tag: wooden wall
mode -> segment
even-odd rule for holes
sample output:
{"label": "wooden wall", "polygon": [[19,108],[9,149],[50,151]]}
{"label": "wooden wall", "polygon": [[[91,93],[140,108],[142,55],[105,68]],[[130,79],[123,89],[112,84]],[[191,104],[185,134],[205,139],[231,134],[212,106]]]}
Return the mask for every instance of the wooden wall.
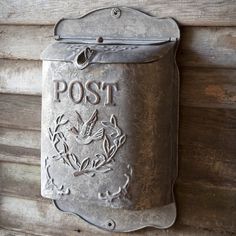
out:
{"label": "wooden wall", "polygon": [[[181,27],[181,34],[182,38],[177,58],[180,69],[181,81],[180,117],[179,174],[175,190],[177,196],[178,212],[178,220],[174,227],[168,230],[146,229],[134,233],[113,235],[143,235],[147,236],[162,235],[168,236],[181,235],[187,236],[200,235],[206,236],[213,235],[230,235],[236,232],[236,26],[236,0],[230,0],[178,0],[120,0],[119,5],[131,6],[156,16],[171,16],[177,20]],[[59,18],[69,15],[79,16],[95,8],[116,5],[115,1],[101,0],[95,1],[57,0],[1,0],[0,5],[0,134],[0,168],[1,182],[0,235],[4,236],[11,235],[51,235],[64,236],[111,235],[85,223],[77,217],[61,213],[47,200],[40,197],[40,128],[41,88],[41,69],[40,52],[52,41],[53,25]]]}

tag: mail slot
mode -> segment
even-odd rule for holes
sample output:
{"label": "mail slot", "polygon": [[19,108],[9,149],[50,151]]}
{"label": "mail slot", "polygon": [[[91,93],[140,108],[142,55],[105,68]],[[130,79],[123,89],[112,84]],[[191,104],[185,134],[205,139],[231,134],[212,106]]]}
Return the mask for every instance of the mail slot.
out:
{"label": "mail slot", "polygon": [[173,191],[173,187],[177,174],[178,100],[179,86],[178,69],[176,65],[175,56],[180,36],[177,24],[170,18],[158,18],[149,16],[139,11],[129,8],[122,7],[100,9],[92,12],[80,18],[60,20],[56,25],[54,31],[56,42],[48,46],[42,54],[43,64],[41,162],[41,190],[42,196],[53,200],[56,207],[62,211],[75,214],[92,224],[107,230],[121,232],[133,231],[148,226],[160,228],[168,228],[173,224],[176,218],[176,208]]}

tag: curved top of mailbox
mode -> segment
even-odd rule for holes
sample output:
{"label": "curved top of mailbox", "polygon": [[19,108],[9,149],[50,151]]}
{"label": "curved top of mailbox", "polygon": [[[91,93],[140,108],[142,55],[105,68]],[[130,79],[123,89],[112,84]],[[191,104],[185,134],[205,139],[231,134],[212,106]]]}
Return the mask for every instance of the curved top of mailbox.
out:
{"label": "curved top of mailbox", "polygon": [[55,25],[54,32],[55,39],[59,41],[63,41],[87,43],[100,43],[107,44],[111,43],[122,44],[148,44],[148,42],[151,44],[158,41],[176,41],[181,37],[177,23],[171,18],[161,18],[150,16],[140,11],[131,8],[121,7],[111,7],[95,10],[79,18],[66,18],[62,19]]}
{"label": "curved top of mailbox", "polygon": [[[180,38],[180,32],[177,24],[172,18],[163,18],[153,17],[132,8],[120,7],[111,7],[93,11],[79,18],[68,18],[62,19],[55,25],[54,32],[54,36],[57,42],[50,45],[43,51],[41,58],[46,61],[58,61],[75,62],[79,56],[86,52],[86,58],[91,51],[91,54],[87,64],[102,63],[145,63],[158,60],[166,54]],[[85,49],[89,46],[89,50]]]}

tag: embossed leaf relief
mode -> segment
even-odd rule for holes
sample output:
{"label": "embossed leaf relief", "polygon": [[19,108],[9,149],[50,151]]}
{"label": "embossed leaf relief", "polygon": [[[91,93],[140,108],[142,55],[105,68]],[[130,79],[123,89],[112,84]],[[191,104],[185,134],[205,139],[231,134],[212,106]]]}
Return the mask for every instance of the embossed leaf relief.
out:
{"label": "embossed leaf relief", "polygon": [[[126,141],[126,136],[118,126],[117,118],[112,114],[109,121],[102,121],[101,123],[102,127],[94,132],[93,131],[95,125],[98,119],[98,112],[96,109],[92,114],[88,120],[84,121],[78,112],[76,112],[77,120],[77,124],[69,129],[70,132],[74,137],[76,141],[79,145],[88,145],[93,142],[95,142],[102,139],[102,153],[96,153],[94,157],[90,157],[80,158],[74,153],[70,151],[69,145],[67,143],[67,139],[61,128],[70,121],[64,119],[64,114],[57,117],[55,121],[54,127],[49,127],[49,138],[54,149],[56,155],[51,156],[55,161],[62,160],[64,164],[70,167],[73,171],[74,176],[88,175],[92,177],[97,173],[104,173],[108,172],[112,170],[112,161],[115,161],[115,156],[119,149]],[[110,131],[112,131],[110,135]]]}
{"label": "embossed leaf relief", "polygon": [[[122,46],[124,45],[108,45],[110,46],[104,45],[93,45],[89,47],[93,50],[94,50],[106,52],[118,52],[122,51],[131,50],[138,48],[137,46],[128,45]],[[67,45],[66,50],[73,53],[73,55],[75,55],[81,52],[84,48],[84,46],[78,45],[69,45],[68,43],[68,47]]]}
{"label": "embossed leaf relief", "polygon": [[48,190],[53,190],[57,193],[55,194],[62,195],[68,195],[70,193],[70,189],[68,188],[66,188],[65,190],[64,185],[59,186],[54,182],[54,178],[52,178],[49,172],[50,164],[49,166],[48,159],[49,159],[48,156],[45,160],[46,177],[47,180],[45,185],[45,189]]}
{"label": "embossed leaf relief", "polygon": [[105,201],[109,203],[111,203],[115,200],[117,199],[126,198],[128,194],[128,189],[131,177],[132,177],[132,169],[129,164],[127,167],[129,171],[129,173],[125,173],[124,175],[126,179],[126,180],[123,186],[119,186],[117,191],[112,193],[108,190],[104,193],[98,193],[98,198]]}

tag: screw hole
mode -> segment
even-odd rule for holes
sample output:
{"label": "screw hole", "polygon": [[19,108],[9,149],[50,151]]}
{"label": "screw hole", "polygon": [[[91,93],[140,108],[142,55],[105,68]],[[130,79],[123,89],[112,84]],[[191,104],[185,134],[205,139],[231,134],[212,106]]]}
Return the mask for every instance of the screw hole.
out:
{"label": "screw hole", "polygon": [[111,16],[115,18],[119,18],[121,16],[121,12],[119,8],[112,8],[111,12]]}
{"label": "screw hole", "polygon": [[106,221],[104,227],[105,225],[105,229],[106,228],[109,230],[114,230],[114,229],[116,225],[115,221],[114,221],[111,219],[110,219]]}

